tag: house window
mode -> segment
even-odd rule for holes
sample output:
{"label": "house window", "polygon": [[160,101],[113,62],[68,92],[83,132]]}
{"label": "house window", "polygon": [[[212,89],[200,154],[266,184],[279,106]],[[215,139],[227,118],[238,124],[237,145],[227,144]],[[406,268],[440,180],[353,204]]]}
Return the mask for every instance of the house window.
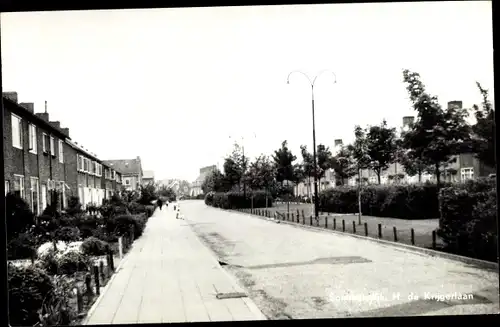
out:
{"label": "house window", "polygon": [[62,140],[59,140],[58,143],[59,160],[60,163],[64,163],[63,154],[63,144]]}
{"label": "house window", "polygon": [[20,175],[14,175],[14,191],[13,189],[14,194],[15,194],[21,198],[24,198],[25,193],[24,176]]}
{"label": "house window", "polygon": [[130,185],[130,180],[128,179],[124,181],[126,182],[125,183],[126,185]]}
{"label": "house window", "polygon": [[7,195],[9,193],[10,189],[10,185],[9,181],[5,181],[5,195]]}
{"label": "house window", "polygon": [[38,178],[32,177],[30,179],[31,185],[30,192],[31,208],[32,212],[38,215],[40,214],[39,201],[39,182]]}
{"label": "house window", "polygon": [[50,139],[50,152],[52,156],[55,156],[56,155],[55,150],[55,141],[54,137],[51,136]]}
{"label": "house window", "polygon": [[83,170],[84,172],[88,172],[89,168],[88,170],[88,160],[87,158],[83,158]]}
{"label": "house window", "polygon": [[41,211],[45,210],[47,206],[47,185],[43,184],[41,186]]}
{"label": "house window", "polygon": [[29,151],[34,154],[38,153],[37,152],[37,143],[36,126],[32,124],[30,124],[29,127]]}
{"label": "house window", "polygon": [[474,169],[472,168],[462,168],[461,171],[461,179],[463,182],[467,180],[475,178],[474,177]]}
{"label": "house window", "polygon": [[44,133],[42,135],[42,149],[44,153],[47,153],[48,151],[47,146],[48,142],[47,144],[48,135]]}
{"label": "house window", "polygon": [[116,176],[116,173],[113,169],[111,172],[111,179],[114,180],[115,180]]}
{"label": "house window", "polygon": [[105,168],[105,177],[106,179],[110,179],[110,173],[109,169]]}
{"label": "house window", "polygon": [[19,117],[12,114],[11,116],[12,128],[12,143],[13,147],[15,147],[19,149],[22,149],[22,121]]}
{"label": "house window", "polygon": [[371,176],[369,179],[370,184],[376,184],[377,182],[377,177],[375,176]]}

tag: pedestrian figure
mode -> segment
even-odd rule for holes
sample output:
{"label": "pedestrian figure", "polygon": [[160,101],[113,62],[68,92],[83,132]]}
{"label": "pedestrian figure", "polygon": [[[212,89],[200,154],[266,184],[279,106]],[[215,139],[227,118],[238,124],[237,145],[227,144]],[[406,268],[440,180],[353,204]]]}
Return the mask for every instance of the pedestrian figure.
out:
{"label": "pedestrian figure", "polygon": [[162,210],[163,202],[161,199],[158,199],[157,203],[160,208],[160,210]]}
{"label": "pedestrian figure", "polygon": [[174,205],[173,210],[176,211],[176,205]]}

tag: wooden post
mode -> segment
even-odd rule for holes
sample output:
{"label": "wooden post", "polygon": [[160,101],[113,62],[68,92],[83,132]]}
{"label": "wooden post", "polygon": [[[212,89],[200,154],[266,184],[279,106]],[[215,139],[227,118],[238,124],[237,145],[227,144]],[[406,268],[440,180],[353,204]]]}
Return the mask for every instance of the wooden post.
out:
{"label": "wooden post", "polygon": [[296,210],[297,214],[296,212],[297,218],[297,222],[300,223],[300,213],[299,209]]}
{"label": "wooden post", "polygon": [[295,217],[293,212],[292,211],[291,216],[292,222],[295,222]]}
{"label": "wooden post", "polygon": [[114,260],[113,253],[110,249],[109,253],[109,257],[108,255],[109,260],[108,265],[110,272],[113,273],[115,269],[114,264]]}
{"label": "wooden post", "polygon": [[288,212],[286,212],[286,220],[289,221],[290,217],[290,213]]}
{"label": "wooden post", "polygon": [[353,228],[353,233],[356,234],[356,225],[355,221],[352,222]]}
{"label": "wooden post", "polygon": [[414,245],[415,245],[415,237],[414,230],[415,229],[411,228],[411,244]]}
{"label": "wooden post", "polygon": [[305,225],[305,214],[303,208],[302,211],[302,215],[304,222]]}
{"label": "wooden post", "polygon": [[366,221],[364,224],[365,236],[368,236],[368,227]]}
{"label": "wooden post", "polygon": [[118,239],[118,241],[119,255],[121,261],[123,258],[123,236],[121,236]]}
{"label": "wooden post", "polygon": [[328,228],[328,216],[325,216],[325,228]]}
{"label": "wooden post", "polygon": [[436,249],[436,232],[434,229],[432,232],[432,248],[435,249]]}
{"label": "wooden post", "polygon": [[381,238],[382,238],[382,225],[380,224],[378,224],[378,237]]}
{"label": "wooden post", "polygon": [[345,221],[343,218],[342,223],[342,231],[345,232]]}
{"label": "wooden post", "polygon": [[394,242],[398,242],[397,232],[397,228],[394,226],[393,228]]}
{"label": "wooden post", "polygon": [[99,263],[99,268],[101,280],[103,285],[104,285],[106,278],[106,276],[104,267],[104,263],[101,259]]}
{"label": "wooden post", "polygon": [[83,309],[83,297],[82,295],[79,287],[75,287],[74,289],[76,294],[77,302],[77,313],[81,313]]}
{"label": "wooden post", "polygon": [[95,266],[93,266],[94,277],[94,281],[96,290],[96,295],[100,295],[100,283],[99,268],[96,264]]}
{"label": "wooden post", "polygon": [[92,278],[90,273],[87,273],[85,277],[85,280],[86,292],[85,292],[87,296],[92,296],[93,294],[92,286],[92,282],[91,280]]}
{"label": "wooden post", "polygon": [[310,226],[314,225],[313,224],[312,221],[313,218],[311,214],[310,219]]}
{"label": "wooden post", "polygon": [[333,218],[333,229],[336,230],[336,218]]}

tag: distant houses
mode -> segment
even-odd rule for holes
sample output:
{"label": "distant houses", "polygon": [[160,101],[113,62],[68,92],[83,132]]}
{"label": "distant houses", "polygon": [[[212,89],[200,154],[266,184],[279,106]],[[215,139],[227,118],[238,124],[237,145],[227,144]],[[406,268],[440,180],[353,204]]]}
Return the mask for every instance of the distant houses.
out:
{"label": "distant houses", "polygon": [[154,171],[149,170],[145,170],[143,171],[142,184],[145,185],[152,183],[153,183],[154,185],[155,181]]}
{"label": "distant houses", "polygon": [[[464,153],[456,156],[456,161],[442,168],[443,173],[441,177],[442,181],[458,183],[479,177],[485,177],[496,173],[495,169],[486,165],[476,158],[473,153]],[[404,167],[398,163],[392,163],[387,169],[381,173],[381,184],[392,184],[396,183],[405,184],[413,184],[419,182],[419,177],[406,174]],[[318,189],[321,190],[334,187],[340,182],[336,179],[334,169],[325,172],[325,177],[321,179],[318,184]],[[302,182],[295,186],[295,194],[301,196],[312,195],[314,191],[314,185],[311,177],[310,183],[306,182]],[[377,174],[373,171],[368,169],[361,172],[362,183],[367,184],[378,184]],[[420,182],[436,182],[435,175],[424,172],[421,177]],[[401,129],[405,129],[414,121],[414,117],[407,116],[402,119],[402,125]],[[358,176],[354,176],[343,182],[347,185],[354,186],[358,184]],[[342,145],[342,140],[334,140],[334,155]],[[447,107],[454,106],[462,107],[462,101],[449,101]]]}
{"label": "distant houses", "polygon": [[122,183],[126,190],[138,190],[142,184],[143,176],[143,171],[141,162],[141,158],[139,156],[134,159],[107,160],[104,161],[107,165],[121,172],[123,181]]}

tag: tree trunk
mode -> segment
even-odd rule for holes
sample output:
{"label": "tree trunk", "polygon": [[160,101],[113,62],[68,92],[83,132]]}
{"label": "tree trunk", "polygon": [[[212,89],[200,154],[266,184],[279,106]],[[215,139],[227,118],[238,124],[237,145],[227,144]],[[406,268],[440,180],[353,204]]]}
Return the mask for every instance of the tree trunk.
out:
{"label": "tree trunk", "polygon": [[440,179],[441,177],[440,166],[437,162],[435,165],[435,172],[437,185],[438,189],[439,189],[441,181]]}
{"label": "tree trunk", "polygon": [[380,174],[381,176],[381,172],[380,170],[376,170],[377,177],[378,183],[379,186],[381,183],[381,178]]}

